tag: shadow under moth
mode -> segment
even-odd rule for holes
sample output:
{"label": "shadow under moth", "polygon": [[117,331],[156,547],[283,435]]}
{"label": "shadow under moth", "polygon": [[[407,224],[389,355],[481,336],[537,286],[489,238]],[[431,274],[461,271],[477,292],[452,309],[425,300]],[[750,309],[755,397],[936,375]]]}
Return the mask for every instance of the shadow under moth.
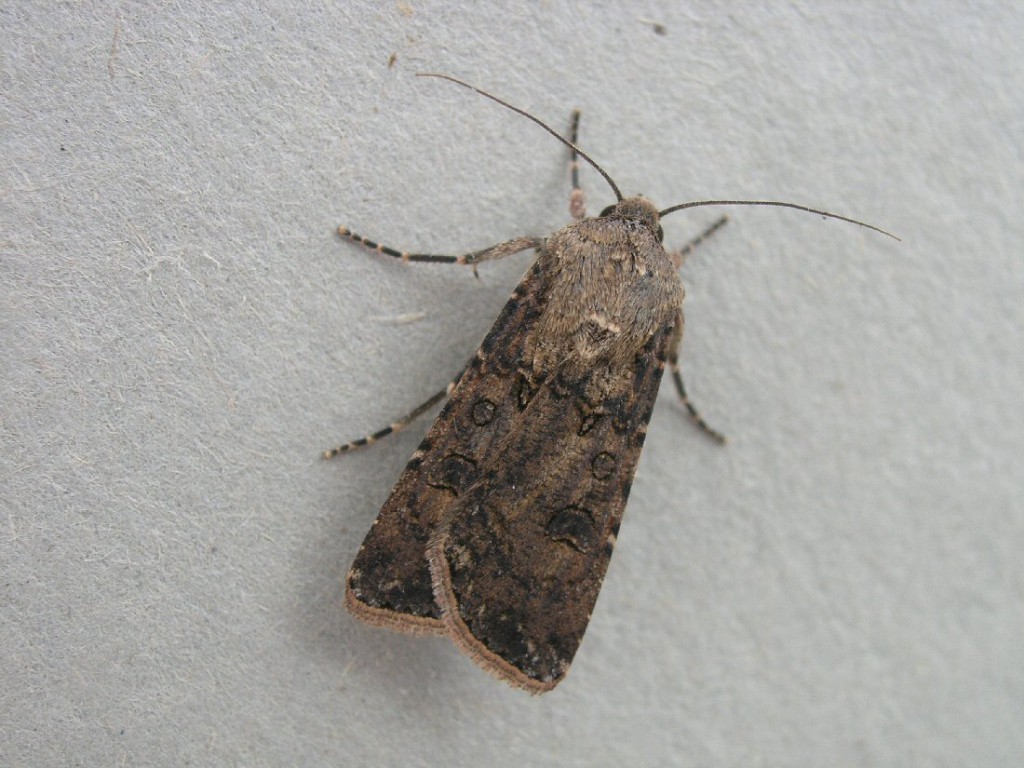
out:
{"label": "shadow under moth", "polygon": [[[403,253],[341,228],[340,235],[389,256],[408,261],[475,265],[532,249],[538,255],[457,381],[392,426],[324,453],[329,458],[373,442],[402,427],[448,395],[447,402],[412,457],[368,533],[346,578],[345,606],[362,621],[402,632],[446,634],[478,664],[504,681],[534,693],[549,691],[564,678],[586,630],[611,556],[664,369],[668,366],[681,399],[702,430],[720,440],[689,403],[678,366],[684,292],[677,270],[683,256],[726,220],[720,219],[700,237],[673,254],[664,250],[660,218],[671,212],[704,205],[766,205],[788,207],[854,223],[887,234],[872,225],[795,204],[770,201],[702,201],[659,210],[642,196],[624,198],[610,176],[575,145],[579,115],[576,111],[567,139],[532,115],[466,83],[444,75],[422,75],[445,79],[470,89],[534,121],[572,151],[571,223],[548,237],[521,237],[461,257]],[[593,166],[609,184],[618,202],[588,219],[578,180],[578,157]]]}

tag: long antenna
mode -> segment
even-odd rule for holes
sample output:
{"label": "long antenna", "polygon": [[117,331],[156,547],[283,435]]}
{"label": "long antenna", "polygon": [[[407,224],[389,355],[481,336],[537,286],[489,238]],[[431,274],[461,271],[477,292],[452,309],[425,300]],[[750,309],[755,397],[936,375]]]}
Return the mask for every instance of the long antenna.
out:
{"label": "long antenna", "polygon": [[543,128],[562,143],[574,151],[582,158],[597,170],[610,186],[615,194],[618,202],[622,200],[623,196],[615,183],[607,173],[591,158],[574,144],[566,139],[542,121],[524,110],[508,103],[497,97],[470,84],[456,78],[447,75],[434,73],[417,73],[416,77],[433,77],[449,81],[471,90],[527,118]]}
{"label": "long antenna", "polygon": [[[563,144],[571,149],[598,171],[612,189],[618,201],[622,200],[623,196],[614,181],[594,160],[573,143],[569,141],[541,120],[524,110],[464,81],[448,75],[437,73],[417,73],[416,77],[432,77],[449,81],[473,91],[536,123]],[[790,208],[854,224],[871,230],[899,241],[900,238],[889,232],[873,225],[837,214],[792,203],[772,201],[734,200],[717,200],[715,201],[699,201],[681,204],[667,208],[659,212],[659,217],[663,217],[670,213],[689,208],[717,205],[741,206],[766,206]]]}
{"label": "long antenna", "polygon": [[854,224],[874,231],[899,241],[900,238],[889,232],[867,223],[829,212],[791,203],[772,201],[723,200],[716,201],[700,201],[681,204],[667,208],[659,212],[659,217],[663,217],[670,213],[685,209],[704,206],[721,205],[766,206],[790,208]]}

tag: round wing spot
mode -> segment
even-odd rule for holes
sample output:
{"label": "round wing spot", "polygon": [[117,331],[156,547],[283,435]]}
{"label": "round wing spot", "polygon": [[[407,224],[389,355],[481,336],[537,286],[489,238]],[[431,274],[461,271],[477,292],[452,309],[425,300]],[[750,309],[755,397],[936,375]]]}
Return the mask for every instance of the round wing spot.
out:
{"label": "round wing spot", "polygon": [[613,473],[616,466],[616,461],[614,456],[607,452],[601,452],[593,460],[591,465],[593,477],[598,480],[607,480]]}
{"label": "round wing spot", "polygon": [[569,506],[555,513],[548,523],[547,534],[551,540],[564,543],[581,553],[585,554],[592,550],[596,543],[597,533],[593,514],[588,510],[574,506]]}
{"label": "round wing spot", "polygon": [[457,495],[468,486],[475,473],[476,462],[468,457],[454,453],[446,455],[429,473],[428,484],[433,487],[448,490]]}
{"label": "round wing spot", "polygon": [[491,422],[495,415],[497,408],[495,403],[485,398],[481,398],[472,406],[471,417],[474,423],[478,426],[484,426]]}

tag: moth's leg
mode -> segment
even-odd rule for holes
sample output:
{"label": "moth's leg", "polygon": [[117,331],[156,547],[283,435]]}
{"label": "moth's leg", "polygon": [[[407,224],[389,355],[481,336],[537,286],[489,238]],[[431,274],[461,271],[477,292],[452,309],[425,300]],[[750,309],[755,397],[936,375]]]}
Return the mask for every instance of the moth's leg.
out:
{"label": "moth's leg", "polygon": [[725,225],[728,220],[728,216],[722,216],[707,228],[699,235],[688,242],[679,249],[671,252],[670,255],[676,265],[677,269],[681,266],[686,257],[719,229]]}
{"label": "moth's leg", "polygon": [[571,150],[571,181],[572,185],[569,208],[571,216],[576,220],[581,220],[586,217],[586,201],[579,183],[579,167],[578,156],[575,146],[577,142],[579,122],[581,114],[579,110],[574,110],[572,114],[569,141],[574,146]]}
{"label": "moth's leg", "polygon": [[529,249],[538,247],[544,243],[544,238],[524,237],[516,238],[479,251],[457,256],[426,254],[413,254],[396,250],[363,237],[343,226],[338,229],[339,235],[382,254],[397,258],[407,262],[425,262],[473,265],[486,261],[495,260]]}
{"label": "moth's leg", "polygon": [[673,380],[679,395],[690,416],[701,430],[713,439],[720,443],[725,443],[726,439],[724,435],[711,427],[706,423],[688,397],[680,370],[678,358],[683,328],[683,319],[681,309],[677,314],[674,334],[670,344],[669,355],[669,363]]}
{"label": "moth's leg", "polygon": [[330,459],[340,454],[349,452],[361,447],[371,444],[387,436],[404,428],[448,395],[458,381],[458,377],[444,389],[436,393],[412,411],[397,421],[384,428],[364,437],[325,451],[321,456],[325,459]]}

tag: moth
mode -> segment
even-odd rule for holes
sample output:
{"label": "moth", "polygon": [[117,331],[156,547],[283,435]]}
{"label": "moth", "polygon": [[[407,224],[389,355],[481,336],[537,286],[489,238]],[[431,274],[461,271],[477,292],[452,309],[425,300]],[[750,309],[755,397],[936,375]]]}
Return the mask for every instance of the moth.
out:
{"label": "moth", "polygon": [[[346,578],[345,604],[354,616],[368,623],[407,633],[448,635],[475,662],[504,681],[534,693],[549,691],[564,678],[584,636],[613,550],[662,375],[668,366],[680,397],[694,420],[712,437],[723,439],[705,424],[688,399],[678,366],[684,290],[677,271],[680,258],[724,222],[724,218],[674,255],[665,250],[660,219],[671,212],[704,205],[768,205],[794,208],[885,232],[859,221],[793,204],[770,201],[710,201],[687,203],[660,210],[642,196],[624,197],[610,176],[576,145],[579,111],[574,114],[569,138],[564,138],[536,117],[472,85],[445,75],[428,74],[470,89],[539,124],[570,149],[572,163],[571,224],[546,237],[521,237],[459,257],[400,252],[340,227],[339,235],[402,261],[476,265],[527,250],[538,255],[457,381],[396,423],[366,437],[325,452],[325,459],[371,443],[406,425],[448,395],[448,399],[372,525]],[[578,157],[593,166],[608,183],[618,201],[588,219],[578,177]]]}

